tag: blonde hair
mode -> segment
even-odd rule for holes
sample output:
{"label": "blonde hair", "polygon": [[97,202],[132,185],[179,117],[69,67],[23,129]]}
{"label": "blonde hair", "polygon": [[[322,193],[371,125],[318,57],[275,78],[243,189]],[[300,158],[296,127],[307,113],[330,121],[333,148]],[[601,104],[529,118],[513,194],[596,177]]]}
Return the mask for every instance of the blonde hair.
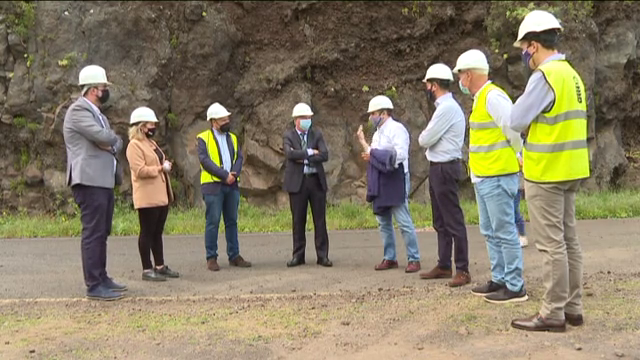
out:
{"label": "blonde hair", "polygon": [[146,124],[146,122],[141,122],[131,126],[128,133],[129,139],[130,140],[136,139],[141,140],[145,139],[145,135],[142,129],[142,126]]}

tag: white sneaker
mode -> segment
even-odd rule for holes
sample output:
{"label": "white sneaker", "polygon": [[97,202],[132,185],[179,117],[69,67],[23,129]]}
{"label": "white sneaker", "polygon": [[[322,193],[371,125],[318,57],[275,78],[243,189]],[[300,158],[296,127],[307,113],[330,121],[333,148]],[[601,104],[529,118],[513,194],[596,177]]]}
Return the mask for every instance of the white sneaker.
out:
{"label": "white sneaker", "polygon": [[527,236],[520,236],[519,238],[521,247],[527,247],[528,245],[528,241],[526,237]]}

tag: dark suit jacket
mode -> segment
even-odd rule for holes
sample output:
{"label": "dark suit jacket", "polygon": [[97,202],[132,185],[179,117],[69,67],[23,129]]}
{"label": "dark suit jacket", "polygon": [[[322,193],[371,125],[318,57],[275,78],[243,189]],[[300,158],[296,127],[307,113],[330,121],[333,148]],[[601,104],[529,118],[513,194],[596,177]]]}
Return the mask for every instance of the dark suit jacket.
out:
{"label": "dark suit jacket", "polygon": [[300,191],[304,174],[304,159],[308,160],[310,164],[316,168],[321,184],[323,190],[327,192],[327,185],[325,172],[322,164],[328,160],[328,150],[321,131],[312,127],[308,130],[307,139],[307,149],[315,149],[319,151],[318,155],[309,156],[307,150],[301,148],[302,143],[300,136],[295,127],[289,130],[284,134],[283,143],[284,151],[286,159],[285,164],[285,175],[284,179],[283,190],[290,193],[295,193]]}
{"label": "dark suit jacket", "polygon": [[[230,173],[223,168],[218,166],[210,159],[208,150],[204,140],[198,138],[198,146],[197,146],[199,161],[203,168],[209,173],[221,179],[223,181],[203,184],[201,186],[201,193],[204,195],[215,195],[219,193],[221,186],[227,186],[226,181]],[[243,164],[243,154],[238,143],[238,155],[236,160],[232,165],[231,172],[236,172],[239,178]],[[232,162],[235,155],[231,136],[227,133],[226,137],[229,151]],[[237,189],[239,179],[238,179],[230,186]],[[215,143],[209,146],[219,146],[214,134],[213,138]],[[222,159],[220,159],[220,163],[222,164]]]}

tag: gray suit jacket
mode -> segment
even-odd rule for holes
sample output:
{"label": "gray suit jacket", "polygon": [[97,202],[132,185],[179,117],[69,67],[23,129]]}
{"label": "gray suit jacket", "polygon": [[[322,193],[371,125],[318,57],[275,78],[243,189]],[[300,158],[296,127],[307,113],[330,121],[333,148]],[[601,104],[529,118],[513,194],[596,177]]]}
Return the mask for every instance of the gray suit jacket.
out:
{"label": "gray suit jacket", "polygon": [[[114,162],[115,156],[122,148],[123,144],[122,140],[111,128],[107,118],[103,114],[104,128],[101,121],[99,114],[95,112],[86,99],[81,97],[72,104],[67,111],[64,119],[63,132],[67,155],[67,185],[72,186],[78,184],[107,188],[114,188],[116,175],[114,169]],[[102,150],[99,146],[111,146],[111,151]]]}

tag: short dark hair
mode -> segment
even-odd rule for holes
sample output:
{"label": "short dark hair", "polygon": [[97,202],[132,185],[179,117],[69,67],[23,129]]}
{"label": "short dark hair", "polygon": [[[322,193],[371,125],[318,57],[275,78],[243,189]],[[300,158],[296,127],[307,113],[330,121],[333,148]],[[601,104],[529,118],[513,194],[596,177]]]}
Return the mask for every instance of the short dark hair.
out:
{"label": "short dark hair", "polygon": [[559,40],[559,33],[558,29],[550,29],[540,32],[532,32],[528,33],[524,36],[522,40],[530,42],[533,41],[537,42],[546,49],[555,50]]}
{"label": "short dark hair", "polygon": [[378,111],[382,112],[386,112],[386,114],[390,117],[392,117],[393,110],[391,109],[381,109]]}
{"label": "short dark hair", "polygon": [[430,82],[438,85],[442,90],[449,91],[451,86],[451,80],[439,79],[433,78],[435,79],[428,79],[427,82]]}

